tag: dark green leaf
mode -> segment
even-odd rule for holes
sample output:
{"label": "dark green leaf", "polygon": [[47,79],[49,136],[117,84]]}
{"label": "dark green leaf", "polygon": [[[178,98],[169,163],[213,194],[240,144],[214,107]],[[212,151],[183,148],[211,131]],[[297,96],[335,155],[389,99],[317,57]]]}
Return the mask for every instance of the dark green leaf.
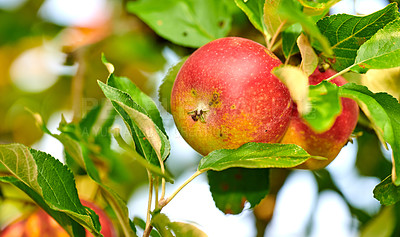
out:
{"label": "dark green leaf", "polygon": [[400,185],[400,105],[398,101],[390,95],[385,93],[372,93],[367,87],[354,84],[355,83],[349,83],[339,88],[339,96],[348,97],[356,101],[372,123],[373,127],[381,141],[385,144],[385,141],[391,145],[393,158],[393,166],[392,177],[395,185]]}
{"label": "dark green leaf", "polygon": [[187,60],[188,56],[182,58],[179,62],[170,68],[164,78],[162,83],[159,88],[159,100],[164,108],[167,112],[171,113],[170,103],[171,97],[171,93],[174,82],[179,71],[182,66],[186,60]]}
{"label": "dark green leaf", "polygon": [[374,193],[374,197],[383,205],[392,205],[400,201],[400,187],[393,184],[391,175],[390,177],[389,175],[388,177],[381,182],[381,183],[376,186],[373,192]]}
{"label": "dark green leaf", "polygon": [[354,65],[351,70],[361,73],[365,72],[369,69],[384,69],[398,67],[400,66],[400,20],[398,20],[388,24],[384,28],[380,30],[369,40],[363,44],[357,52],[357,57],[356,57]]}
{"label": "dark green leaf", "polygon": [[323,159],[323,158],[311,156],[299,146],[292,144],[279,144],[257,143],[247,143],[236,149],[223,149],[214,151],[201,159],[198,168],[199,171],[205,171],[209,170],[220,171],[233,167],[252,168],[291,168],[300,165],[310,158]]}
{"label": "dark green leaf", "polygon": [[242,0],[235,0],[236,5],[245,13],[254,27],[264,35],[268,35],[267,27],[266,26],[264,22],[264,8],[265,0],[254,0],[250,1]]}
{"label": "dark green leaf", "polygon": [[136,14],[158,34],[176,44],[197,48],[215,39],[226,36],[230,29],[231,25],[231,12],[229,11],[228,0],[222,0],[219,1],[209,0],[196,1],[192,0],[165,0],[161,1],[155,0],[142,0],[138,1],[132,1],[128,2],[127,7],[128,11]]}
{"label": "dark green leaf", "polygon": [[309,99],[312,107],[309,113],[303,116],[306,121],[314,130],[318,132],[322,132],[326,131],[331,128],[335,121],[336,117],[340,114],[341,110],[341,105],[340,100],[338,94],[338,87],[332,83],[323,80],[320,84],[314,86],[312,85],[310,86],[309,95]]}
{"label": "dark green leaf", "polygon": [[212,196],[217,207],[226,214],[238,214],[243,210],[246,200],[250,203],[252,208],[256,205],[267,195],[269,188],[269,169],[255,169],[235,168],[231,168],[219,172],[215,171],[208,171],[208,179]]}
{"label": "dark green leaf", "polygon": [[[317,22],[317,25],[323,35],[327,37],[331,45],[334,53],[334,58],[329,60],[328,61],[336,71],[340,71],[354,64],[357,55],[357,51],[361,45],[369,39],[380,29],[394,20],[400,18],[396,4],[389,4],[386,8],[366,16],[356,16],[344,14],[333,15],[325,18]],[[379,50],[378,44],[374,44],[373,52]],[[327,57],[323,53],[322,57]],[[384,39],[381,43],[385,43]],[[375,56],[374,52],[371,54]]]}
{"label": "dark green leaf", "polygon": [[301,5],[297,1],[293,0],[282,0],[280,4],[278,9],[278,13],[284,18],[288,20],[293,23],[300,23],[303,29],[311,38],[316,40],[319,44],[322,51],[329,55],[333,54],[331,47],[327,38],[323,35],[315,24],[313,18],[310,17],[304,14],[301,9]]}
{"label": "dark green leaf", "polygon": [[301,24],[297,23],[292,25],[282,32],[282,49],[284,54],[286,58],[290,57],[290,56],[299,52],[299,49],[296,42],[302,31],[302,29]]}

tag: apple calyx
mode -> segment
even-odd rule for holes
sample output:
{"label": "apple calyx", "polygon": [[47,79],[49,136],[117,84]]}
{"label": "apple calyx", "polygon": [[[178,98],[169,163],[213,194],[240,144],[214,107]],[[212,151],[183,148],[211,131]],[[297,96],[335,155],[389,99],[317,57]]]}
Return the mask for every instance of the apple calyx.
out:
{"label": "apple calyx", "polygon": [[194,122],[195,120],[195,122],[199,121],[203,123],[207,123],[206,122],[205,118],[206,114],[209,110],[204,104],[199,104],[197,108],[196,109],[189,112],[186,114],[190,115]]}

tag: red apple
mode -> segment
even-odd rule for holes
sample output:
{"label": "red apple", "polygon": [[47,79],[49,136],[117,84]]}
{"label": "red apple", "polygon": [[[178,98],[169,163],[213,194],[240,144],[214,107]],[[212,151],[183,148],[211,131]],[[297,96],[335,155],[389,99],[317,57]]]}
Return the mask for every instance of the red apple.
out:
{"label": "red apple", "polygon": [[[32,237],[36,236],[45,237],[68,237],[69,235],[55,220],[42,209],[39,209],[33,213],[26,219],[20,220],[8,226],[2,231],[0,231],[0,237]],[[105,237],[113,237],[117,235],[111,221],[105,213],[104,211],[94,204],[85,200],[81,200],[82,204],[94,210],[99,217],[99,220],[102,228],[100,233]],[[93,236],[90,232],[86,230],[86,236]]]}
{"label": "red apple", "polygon": [[[327,131],[320,133],[318,133],[311,129],[305,121],[299,117],[296,106],[293,107],[293,117],[290,122],[289,127],[281,142],[287,144],[293,143],[299,145],[311,155],[320,156],[328,158],[327,160],[320,160],[310,159],[297,168],[310,169],[318,169],[326,167],[338,154],[342,148],[347,142],[357,123],[359,111],[357,103],[351,99],[347,98],[341,98],[341,102],[342,110],[340,114],[336,119],[332,127]],[[337,73],[330,69],[322,72],[318,68],[309,78],[309,85],[315,85],[319,83],[323,80],[332,76]],[[348,82],[343,77],[339,76],[329,81],[341,87]]]}
{"label": "red apple", "polygon": [[285,85],[278,80],[270,71],[281,64],[280,60],[264,46],[248,39],[233,37],[228,37],[215,40],[201,47],[190,56],[180,69],[173,86],[171,97],[171,111],[176,125],[183,138],[197,151],[202,155],[206,155],[213,150],[237,148],[246,142],[261,142],[270,143],[279,142],[287,128],[291,114],[292,104],[289,92]]}

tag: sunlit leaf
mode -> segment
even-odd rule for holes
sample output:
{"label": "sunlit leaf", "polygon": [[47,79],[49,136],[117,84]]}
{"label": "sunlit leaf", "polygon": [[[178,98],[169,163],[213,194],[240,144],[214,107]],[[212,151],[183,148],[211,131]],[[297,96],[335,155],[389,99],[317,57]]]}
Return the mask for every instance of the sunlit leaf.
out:
{"label": "sunlit leaf", "polygon": [[311,105],[311,109],[309,113],[305,114],[303,117],[306,121],[312,128],[314,130],[318,132],[322,132],[326,131],[331,128],[335,121],[336,117],[340,114],[341,110],[341,105],[340,100],[338,94],[338,87],[332,83],[323,80],[320,84],[316,85],[311,85],[309,92],[309,101]]}
{"label": "sunlit leaf", "polygon": [[[336,71],[340,71],[350,66],[355,63],[356,56],[359,58],[357,50],[379,30],[392,21],[399,18],[399,13],[395,3],[389,5],[385,8],[372,14],[365,16],[356,16],[345,14],[332,15],[317,22],[317,25],[323,35],[327,37],[332,47],[334,54],[333,59],[329,59],[328,61]],[[376,43],[372,50],[371,55],[375,56],[376,51],[380,48]],[[323,53],[322,57],[327,57]],[[356,63],[360,62],[360,58]],[[385,41],[380,42],[385,44]]]}
{"label": "sunlit leaf", "polygon": [[[95,236],[100,236],[100,225],[93,211],[89,214],[84,206],[80,202],[75,185],[74,177],[70,170],[59,161],[47,154],[43,152],[28,148],[20,144],[13,144],[9,145],[0,145],[1,162],[7,167],[17,167],[15,163],[19,164],[18,160],[34,160],[31,166],[17,166],[21,168],[20,172],[13,172],[15,177],[26,185],[26,187],[30,189],[45,200],[46,204],[53,210],[63,212],[77,222],[90,230]],[[25,175],[19,175],[21,172],[34,174],[29,178],[31,179],[28,183]],[[7,154],[7,158],[3,157]],[[32,173],[35,169],[36,171]]]}
{"label": "sunlit leaf", "polygon": [[223,149],[214,151],[202,158],[197,169],[203,171],[211,170],[218,171],[234,167],[251,168],[291,168],[299,165],[311,158],[318,159],[325,159],[319,157],[311,156],[299,146],[292,144],[279,144],[257,143],[247,143],[236,149]]}
{"label": "sunlit leaf", "polygon": [[293,0],[281,0],[280,4],[278,8],[278,12],[283,18],[288,20],[293,23],[298,23],[302,25],[303,31],[307,33],[311,38],[316,40],[320,46],[320,49],[328,55],[330,55],[333,53],[329,42],[327,38],[323,35],[315,24],[314,20],[311,17],[304,14],[301,9],[301,5],[297,1]]}
{"label": "sunlit leaf", "polygon": [[375,93],[380,92],[386,92],[394,97],[399,100],[400,98],[400,66],[395,68],[385,69],[372,69],[368,70],[366,74],[362,74],[361,83],[369,88],[368,89]]}
{"label": "sunlit leaf", "polygon": [[165,0],[161,1],[155,0],[142,0],[138,1],[129,1],[127,5],[127,10],[132,13],[136,14],[158,34],[176,44],[197,48],[215,39],[223,37],[229,32],[231,25],[231,12],[229,11],[228,2],[225,0],[216,1],[212,0],[204,0],[200,1],[182,0],[178,1],[172,0]]}
{"label": "sunlit leaf", "polygon": [[356,72],[363,73],[370,69],[382,69],[399,67],[400,65],[400,19],[385,26],[384,28],[380,30],[366,42],[361,46],[357,52],[357,56],[355,60],[354,66],[351,67],[351,70]]}
{"label": "sunlit leaf", "polygon": [[297,109],[301,115],[309,113],[310,109],[310,104],[308,100],[309,85],[309,81],[307,76],[300,68],[290,65],[280,66],[281,67],[274,68],[273,73],[275,75],[284,83],[289,90],[292,99],[297,105]]}
{"label": "sunlit leaf", "polygon": [[392,149],[392,162],[393,160],[392,178],[395,185],[400,185],[400,111],[400,103],[394,98],[388,94],[384,93],[377,93],[375,94],[368,90],[365,86],[357,85],[353,83],[349,83],[339,87],[339,96],[348,97],[356,101],[371,122],[373,127],[383,144],[389,143]]}

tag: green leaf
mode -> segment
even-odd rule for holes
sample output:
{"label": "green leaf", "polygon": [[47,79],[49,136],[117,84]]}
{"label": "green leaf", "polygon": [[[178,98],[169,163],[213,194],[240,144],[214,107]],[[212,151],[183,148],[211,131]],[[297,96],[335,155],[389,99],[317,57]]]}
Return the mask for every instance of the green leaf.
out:
{"label": "green leaf", "polygon": [[299,52],[299,49],[297,45],[297,39],[300,35],[302,31],[302,28],[300,23],[297,23],[293,24],[282,32],[282,48],[285,58],[289,58],[290,56],[295,54]]}
{"label": "green leaf", "polygon": [[285,29],[286,25],[285,22],[283,25],[284,20],[278,13],[278,8],[281,3],[282,0],[265,0],[264,9],[263,8],[264,14],[264,23],[268,34],[267,35],[270,39],[274,35],[280,32],[276,32],[279,30],[281,31]]}
{"label": "green leaf", "polygon": [[256,205],[267,195],[269,188],[269,169],[257,169],[235,168],[230,168],[219,172],[213,171],[207,171],[211,194],[217,207],[226,214],[238,214],[243,210],[246,200],[250,203],[252,208]]}
{"label": "green leaf", "polygon": [[371,122],[374,129],[383,144],[389,143],[392,149],[392,157],[393,161],[392,178],[395,185],[400,185],[400,105],[398,101],[390,95],[385,93],[377,93],[375,94],[369,91],[367,87],[351,83],[349,83],[339,87],[339,96],[347,97],[356,101]]}
{"label": "green leaf", "polygon": [[382,208],[378,214],[369,222],[362,228],[359,236],[362,237],[377,237],[375,236],[386,237],[395,236],[393,232],[395,230],[396,226],[396,208],[392,206],[393,207],[386,207]]}
{"label": "green leaf", "polygon": [[338,87],[332,83],[326,81],[322,81],[322,82],[315,86],[311,85],[309,92],[309,100],[311,104],[311,111],[303,116],[306,121],[314,130],[318,132],[322,132],[326,131],[331,128],[335,121],[336,117],[340,114],[341,110],[341,105],[340,100],[338,94]]}
{"label": "green leaf", "polygon": [[373,193],[374,193],[374,197],[383,205],[387,206],[392,205],[400,201],[400,187],[393,184],[391,176],[389,176],[385,179],[375,187]]}
{"label": "green leaf", "polygon": [[300,23],[303,29],[311,38],[316,40],[319,44],[322,51],[328,55],[330,55],[333,53],[329,43],[328,39],[323,35],[315,24],[313,18],[304,14],[301,9],[301,5],[297,1],[293,0],[282,0],[278,8],[278,13],[284,18],[288,20],[293,23]]}
{"label": "green leaf", "polygon": [[340,1],[341,0],[316,0],[312,1],[306,0],[299,0],[299,1],[305,8],[309,8],[315,11],[323,11],[330,8],[332,6],[336,3]]}
{"label": "green leaf", "polygon": [[[118,89],[105,84],[99,81],[99,85],[106,97],[112,101],[114,107],[124,120],[127,126],[130,131],[136,145],[138,153],[145,157],[148,161],[155,165],[160,165],[159,163],[157,154],[161,155],[161,159],[165,160],[169,153],[170,147],[168,140],[165,135],[161,138],[156,136],[154,137],[146,137],[145,133],[141,129],[147,130],[149,128],[153,132],[152,134],[156,134],[160,135],[163,134],[159,128],[153,123],[151,123],[146,111],[134,101],[132,99],[129,94]],[[161,140],[161,150],[155,151],[149,139],[153,142],[154,139]],[[147,121],[147,125],[143,127],[143,124],[138,124],[135,122],[141,122],[143,121]],[[110,78],[114,77],[111,73]],[[132,119],[130,115],[134,115]],[[154,133],[154,128],[156,131]]]}
{"label": "green leaf", "polygon": [[189,223],[179,222],[172,222],[168,224],[169,228],[173,231],[176,237],[207,237],[207,236],[204,232],[194,225]]}
{"label": "green leaf", "polygon": [[[49,134],[57,139],[63,144],[66,151],[67,155],[71,156],[74,160],[79,162],[85,169],[90,178],[98,184],[103,195],[114,211],[120,224],[122,229],[125,236],[137,236],[130,227],[129,212],[126,203],[115,191],[104,184],[96,167],[94,163],[89,156],[90,156],[90,153],[95,153],[97,156],[96,152],[92,151],[84,146],[77,140],[73,138],[67,133],[62,133],[59,135]],[[85,122],[82,120],[81,124]]]}
{"label": "green leaf", "polygon": [[0,161],[7,169],[11,173],[21,181],[25,184],[30,187],[38,193],[40,194],[42,192],[37,180],[38,173],[37,166],[33,157],[29,151],[25,146],[18,144],[12,144],[8,145],[0,145]]}
{"label": "green leaf", "polygon": [[272,33],[267,31],[267,28],[264,22],[264,4],[267,4],[265,0],[250,0],[252,1],[244,0],[235,0],[236,5],[245,13],[254,27],[264,35],[268,35],[268,33]]}
{"label": "green leaf", "polygon": [[11,176],[4,177],[0,177],[0,182],[4,182],[12,184],[24,192],[44,210],[51,216],[65,229],[68,234],[75,236],[82,236],[82,237],[86,235],[84,228],[64,212],[56,211],[49,207],[43,197],[34,190],[24,183],[19,180],[15,177]]}
{"label": "green leaf", "polygon": [[[167,216],[165,214],[161,213],[156,213],[152,218],[151,222],[153,225],[163,237],[174,237],[172,236],[179,237],[206,237],[207,235],[202,231],[192,224],[180,222],[171,222]],[[136,221],[140,221],[137,219],[136,217]],[[155,232],[153,235],[156,234]]]}
{"label": "green leaf", "polygon": [[356,72],[363,73],[370,69],[384,69],[398,67],[400,66],[400,20],[398,20],[388,24],[384,28],[380,30],[369,40],[363,44],[357,52],[357,56],[353,67],[351,67],[351,70]]}
{"label": "green leaf", "polygon": [[158,93],[159,93],[159,100],[164,108],[167,112],[171,113],[171,103],[170,105],[171,97],[171,93],[175,79],[180,69],[186,60],[187,60],[188,56],[182,58],[179,62],[170,68],[164,78],[161,85],[160,85]]}
{"label": "green leaf", "polygon": [[[97,216],[94,212],[84,207],[80,202],[75,185],[74,177],[70,170],[59,161],[47,154],[33,149],[28,148],[20,144],[11,144],[9,145],[0,145],[0,160],[14,175],[21,182],[44,199],[46,203],[51,209],[65,213],[74,220],[89,230],[96,236],[101,236],[100,231],[100,225]],[[33,174],[27,179],[23,173]],[[30,161],[29,166],[23,165],[26,161]]]}
{"label": "green leaf", "polygon": [[151,223],[157,230],[160,234],[161,236],[166,237],[173,237],[173,235],[172,231],[168,226],[168,225],[170,222],[169,218],[164,214],[162,213],[157,213],[159,214],[155,214],[151,219]]}
{"label": "green leaf", "polygon": [[299,146],[292,144],[280,144],[258,143],[247,143],[236,149],[223,149],[214,151],[201,159],[198,168],[198,170],[202,172],[210,170],[219,171],[234,167],[251,168],[291,168],[302,164],[310,158],[319,159],[325,159],[320,157],[311,156]]}
{"label": "green leaf", "polygon": [[227,0],[213,1],[215,0],[204,0],[200,1],[190,0],[165,0],[161,1],[155,0],[142,0],[138,1],[132,1],[128,2],[127,7],[128,11],[135,14],[155,31],[159,35],[176,44],[189,47],[199,47],[215,39],[226,36],[230,29],[232,19]]}
{"label": "green leaf", "polygon": [[[394,20],[400,18],[396,4],[389,4],[386,8],[366,16],[356,16],[344,14],[333,15],[325,18],[317,22],[317,25],[323,35],[327,37],[332,47],[334,54],[334,58],[327,61],[336,71],[340,71],[354,64],[357,55],[357,51],[363,43],[369,39],[380,29]],[[380,50],[377,44],[374,45],[373,52]],[[322,57],[328,58],[330,57],[322,53]]]}
{"label": "green leaf", "polygon": [[107,81],[107,85],[112,87],[118,89],[123,92],[126,92],[137,105],[141,107],[157,126],[165,135],[167,135],[165,131],[160,113],[156,105],[152,99],[138,88],[130,79],[123,77],[117,77],[111,74]]}

